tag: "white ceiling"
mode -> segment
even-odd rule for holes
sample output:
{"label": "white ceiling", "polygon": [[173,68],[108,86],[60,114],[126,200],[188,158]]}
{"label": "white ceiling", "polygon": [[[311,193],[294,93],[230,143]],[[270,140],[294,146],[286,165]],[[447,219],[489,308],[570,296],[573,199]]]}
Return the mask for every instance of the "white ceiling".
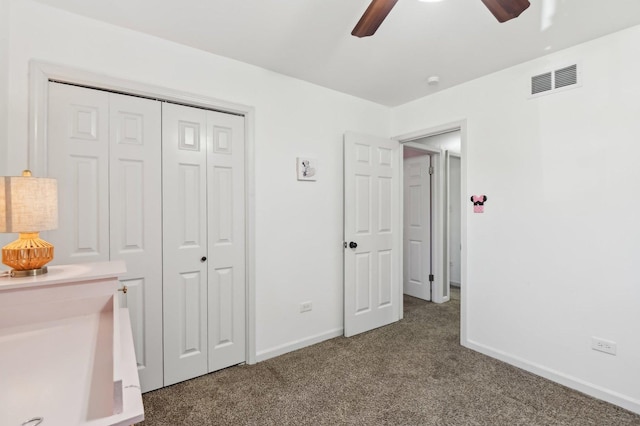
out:
{"label": "white ceiling", "polygon": [[[415,0],[400,0],[374,36],[361,39],[349,35],[370,0],[119,0],[99,1],[77,0],[37,0],[42,3],[248,63],[392,107],[513,65],[640,23],[640,0],[530,0],[532,5],[518,18],[501,25],[479,0],[445,0],[440,3],[426,3]],[[427,78],[432,75],[440,76],[440,84],[435,87],[427,85]]]}

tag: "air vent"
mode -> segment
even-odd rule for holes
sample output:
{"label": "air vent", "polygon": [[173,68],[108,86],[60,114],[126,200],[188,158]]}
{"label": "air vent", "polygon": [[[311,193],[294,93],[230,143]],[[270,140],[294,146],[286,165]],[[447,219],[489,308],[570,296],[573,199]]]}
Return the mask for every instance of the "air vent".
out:
{"label": "air vent", "polygon": [[577,65],[573,65],[554,71],[555,79],[555,89],[559,88],[564,87],[571,85],[577,84]]}
{"label": "air vent", "polygon": [[579,87],[579,82],[578,65],[574,64],[556,70],[543,73],[531,77],[530,96],[535,97],[549,93],[555,93],[556,91],[563,90],[573,87]]}
{"label": "air vent", "polygon": [[532,77],[531,82],[531,94],[533,95],[551,90],[552,90],[552,76],[551,71],[547,73],[543,74]]}

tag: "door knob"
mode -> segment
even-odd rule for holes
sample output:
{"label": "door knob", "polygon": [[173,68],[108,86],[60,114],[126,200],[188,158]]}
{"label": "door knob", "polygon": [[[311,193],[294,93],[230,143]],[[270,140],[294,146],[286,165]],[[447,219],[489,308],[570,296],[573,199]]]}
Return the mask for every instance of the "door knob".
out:
{"label": "door knob", "polygon": [[349,243],[349,247],[353,249],[357,248],[357,243],[352,241],[352,242]]}
{"label": "door knob", "polygon": [[205,262],[207,259],[206,255],[205,257],[204,255],[200,260],[202,261],[200,262]]}
{"label": "door knob", "polygon": [[117,290],[123,292],[123,294],[127,294],[128,289],[127,286],[124,286],[121,288]]}

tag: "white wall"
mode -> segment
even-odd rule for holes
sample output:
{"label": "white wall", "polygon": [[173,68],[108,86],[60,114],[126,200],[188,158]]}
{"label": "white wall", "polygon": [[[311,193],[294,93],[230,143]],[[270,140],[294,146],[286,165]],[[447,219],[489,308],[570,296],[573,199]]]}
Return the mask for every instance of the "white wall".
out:
{"label": "white wall", "polygon": [[[389,109],[375,104],[255,67],[149,36],[64,12],[26,0],[11,0],[9,69],[10,135],[9,158],[12,172],[19,172],[27,162],[28,62],[33,58],[121,78],[189,92],[255,107],[256,240],[257,352],[262,358],[341,333],[343,324],[342,242],[342,134],[347,130],[389,137]],[[319,162],[317,182],[297,182],[295,163],[298,155],[316,156]],[[299,304],[304,301],[313,301],[313,312],[299,314]]]}
{"label": "white wall", "polygon": [[[392,109],[392,134],[399,135],[466,119],[467,138],[462,147],[464,196],[487,194],[488,198],[484,214],[466,214],[466,244],[467,268],[463,273],[463,305],[466,299],[466,345],[587,392],[640,412],[640,308],[640,281],[638,273],[640,242],[638,183],[640,179],[640,85],[639,26],[524,64],[479,79]],[[526,95],[530,75],[578,61],[583,73],[583,87],[529,100]],[[618,342],[617,357],[590,350],[591,335]],[[463,206],[469,213],[473,207],[468,203]]]}

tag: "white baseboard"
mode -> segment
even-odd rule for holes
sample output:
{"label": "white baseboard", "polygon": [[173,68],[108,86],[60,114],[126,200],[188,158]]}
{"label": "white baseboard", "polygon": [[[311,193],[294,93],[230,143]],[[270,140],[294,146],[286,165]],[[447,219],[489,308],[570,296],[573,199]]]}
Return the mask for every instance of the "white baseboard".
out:
{"label": "white baseboard", "polygon": [[450,281],[450,285],[456,287],[460,288],[461,286],[460,282],[452,281]]}
{"label": "white baseboard", "polygon": [[256,355],[256,362],[260,362],[277,356],[313,345],[332,338],[338,337],[343,335],[343,328],[340,328],[291,342],[269,349],[263,351],[259,351]]}
{"label": "white baseboard", "polygon": [[614,391],[593,384],[569,375],[550,369],[546,367],[489,347],[469,340],[462,345],[488,356],[492,357],[527,371],[596,398],[613,404],[638,414],[640,414],[640,401]]}

